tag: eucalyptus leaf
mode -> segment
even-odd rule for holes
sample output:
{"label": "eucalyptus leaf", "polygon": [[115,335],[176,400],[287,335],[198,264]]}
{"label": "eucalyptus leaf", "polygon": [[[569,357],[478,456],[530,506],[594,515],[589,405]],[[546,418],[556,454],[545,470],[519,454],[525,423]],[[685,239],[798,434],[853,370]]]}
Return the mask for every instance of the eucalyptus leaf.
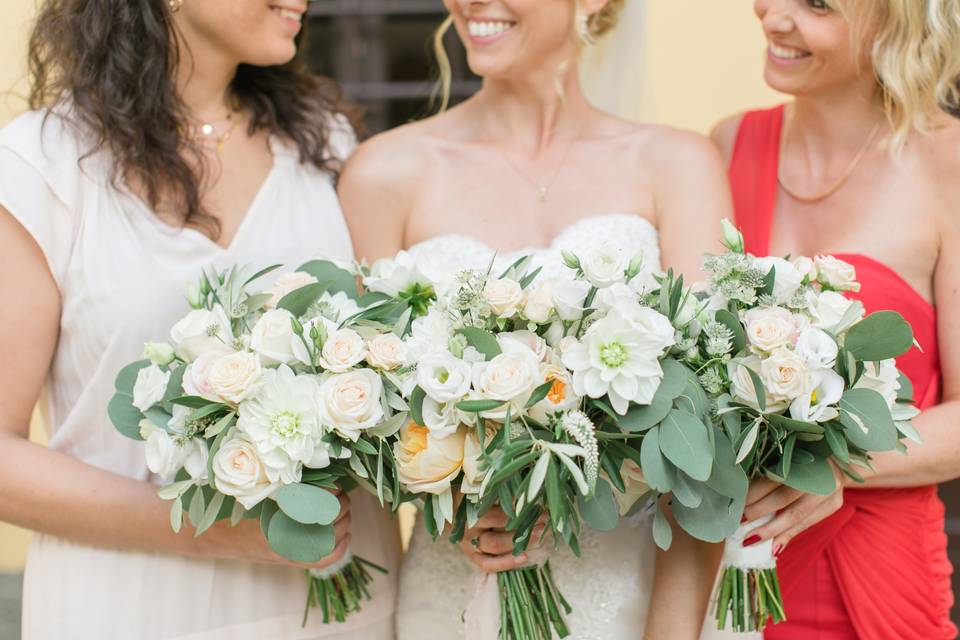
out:
{"label": "eucalyptus leaf", "polygon": [[325,525],[333,523],[340,513],[340,503],[337,497],[330,492],[324,489],[305,484],[292,484],[281,487],[275,494],[275,498],[280,509],[289,517],[303,524],[316,524]]}
{"label": "eucalyptus leaf", "polygon": [[707,432],[707,428],[694,414],[676,408],[665,418],[660,427],[659,441],[661,451],[676,467],[685,472],[693,479],[704,482],[710,477],[712,468],[714,449]]}
{"label": "eucalyptus leaf", "polygon": [[672,495],[678,501],[686,507],[692,509],[698,508],[702,503],[703,498],[702,494],[692,480],[684,473],[681,471],[677,473],[677,480],[674,486]]}
{"label": "eucalyptus leaf", "polygon": [[655,511],[653,525],[653,534],[655,542],[660,549],[669,550],[672,544],[672,529],[658,502]]}
{"label": "eucalyptus leaf", "polygon": [[820,435],[824,434],[824,428],[817,423],[794,420],[778,414],[768,414],[766,417],[769,422],[789,432],[796,432]]}
{"label": "eucalyptus leaf", "polygon": [[493,333],[473,327],[466,327],[459,330],[457,333],[465,337],[468,344],[484,355],[487,361],[491,360],[502,353],[502,351],[496,337]]}
{"label": "eucalyptus leaf", "polygon": [[877,392],[870,389],[861,388],[846,390],[840,402],[841,415],[840,420],[844,426],[847,439],[862,450],[877,452],[894,450],[899,439],[898,430],[893,420],[886,400]]}
{"label": "eucalyptus leaf", "polygon": [[140,371],[152,364],[150,360],[139,360],[128,365],[121,369],[115,380],[115,390],[126,394],[132,397],[135,384]]}
{"label": "eucalyptus leaf", "polygon": [[682,394],[688,383],[688,379],[693,375],[690,369],[673,358],[666,358],[660,363],[663,370],[663,377],[657,391],[657,395],[666,397],[670,400],[674,400]]}
{"label": "eucalyptus leaf", "polygon": [[653,427],[644,438],[641,447],[641,466],[645,479],[651,487],[660,493],[669,493],[674,487],[676,480],[676,470],[668,460],[662,454],[659,442],[660,427]]}
{"label": "eucalyptus leaf", "polygon": [[359,295],[356,276],[352,273],[327,260],[313,260],[299,267],[298,271],[312,275],[319,282],[327,282],[327,290],[332,293],[343,292],[351,299],[357,300]]}
{"label": "eucalyptus leaf", "polygon": [[322,282],[317,282],[294,290],[282,297],[277,304],[277,308],[285,310],[289,312],[296,318],[304,316],[310,307],[320,299],[328,290],[329,284]]}
{"label": "eucalyptus leaf", "polygon": [[673,398],[669,398],[667,394],[662,394],[658,392],[650,405],[640,405],[632,404],[625,415],[617,417],[618,426],[625,431],[636,433],[647,431],[660,424],[673,409]]}
{"label": "eucalyptus leaf", "polygon": [[716,492],[727,497],[738,499],[742,498],[747,494],[749,483],[746,473],[737,462],[732,443],[723,432],[718,430],[715,435],[715,459],[711,476],[707,483]]}
{"label": "eucalyptus leaf", "polygon": [[144,417],[140,410],[132,405],[132,395],[118,391],[109,402],[107,409],[107,414],[117,431],[126,437],[135,440],[143,440],[140,430],[140,423]]}
{"label": "eucalyptus leaf", "polygon": [[788,477],[784,479],[784,484],[799,491],[816,495],[827,496],[833,493],[836,489],[836,479],[833,469],[825,459],[816,459],[806,464],[794,464]]}
{"label": "eucalyptus leaf", "polygon": [[846,438],[835,426],[829,424],[825,426],[825,438],[834,456],[842,462],[849,463],[850,459],[849,449]]}
{"label": "eucalyptus leaf", "polygon": [[844,339],[844,348],[860,361],[877,362],[901,356],[913,347],[914,339],[912,327],[900,314],[892,311],[879,311],[868,316],[848,330]]}
{"label": "eucalyptus leaf", "polygon": [[677,501],[673,501],[672,510],[677,522],[687,533],[700,540],[716,543],[722,542],[736,531],[739,526],[744,504],[744,499],[731,499],[716,492],[708,486],[702,486],[702,503],[695,509],[687,508]]}
{"label": "eucalyptus leaf", "polygon": [[595,490],[591,497],[579,496],[579,509],[584,522],[594,529],[600,531],[611,531],[619,525],[619,507],[613,491],[609,484],[604,479],[598,479]]}
{"label": "eucalyptus leaf", "polygon": [[267,539],[271,549],[281,556],[295,562],[315,564],[331,553],[335,546],[335,535],[333,526],[329,525],[307,524],[300,523],[288,516],[282,511],[277,511],[270,520],[267,533]]}

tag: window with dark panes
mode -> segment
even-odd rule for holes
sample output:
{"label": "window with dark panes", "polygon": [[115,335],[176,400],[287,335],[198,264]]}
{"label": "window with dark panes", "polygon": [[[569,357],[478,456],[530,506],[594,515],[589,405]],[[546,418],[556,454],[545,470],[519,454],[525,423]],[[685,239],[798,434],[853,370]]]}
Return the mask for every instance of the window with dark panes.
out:
{"label": "window with dark panes", "polygon": [[[364,108],[369,133],[375,133],[427,115],[437,78],[436,63],[432,51],[433,34],[446,16],[442,0],[312,0],[308,12],[309,22],[306,49],[308,63],[314,71],[338,80],[349,97]],[[463,50],[452,29],[446,42],[453,72],[452,104],[471,95],[479,88],[479,80],[468,71]]]}

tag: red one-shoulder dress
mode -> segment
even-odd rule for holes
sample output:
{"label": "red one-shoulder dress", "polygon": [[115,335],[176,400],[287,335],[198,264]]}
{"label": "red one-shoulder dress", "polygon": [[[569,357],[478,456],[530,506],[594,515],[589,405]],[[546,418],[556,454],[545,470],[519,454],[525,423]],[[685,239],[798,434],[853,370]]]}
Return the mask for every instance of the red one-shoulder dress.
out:
{"label": "red one-shoulder dress", "polygon": [[[950,580],[952,569],[946,552],[945,511],[935,487],[891,489],[846,489],[842,510],[792,540],[778,562],[788,621],[766,630],[765,640],[933,640],[957,638],[957,630],[948,617],[953,601]],[[748,252],[767,256],[778,191],[778,171],[784,106],[746,114],[741,122],[731,161],[730,174],[738,223],[744,235]],[[895,309],[911,323],[923,351],[915,349],[898,359],[898,366],[913,382],[917,406],[922,410],[939,402],[941,374],[938,355],[936,314],[932,305],[890,267],[868,256],[857,254],[834,254],[855,266],[862,289],[856,296],[870,312]]]}

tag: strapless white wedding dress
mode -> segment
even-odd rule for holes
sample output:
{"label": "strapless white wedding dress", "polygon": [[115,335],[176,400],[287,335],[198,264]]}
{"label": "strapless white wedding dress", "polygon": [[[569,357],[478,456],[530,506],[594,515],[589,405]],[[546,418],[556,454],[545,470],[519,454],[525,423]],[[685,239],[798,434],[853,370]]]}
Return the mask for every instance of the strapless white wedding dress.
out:
{"label": "strapless white wedding dress", "polygon": [[[574,609],[568,620],[573,640],[635,640],[642,636],[650,600],[655,555],[650,516],[643,515],[623,521],[613,532],[597,532],[585,527],[581,536],[582,557],[578,558],[567,548],[556,549],[551,556],[551,564],[559,587]],[[464,637],[462,614],[472,594],[477,571],[457,547],[442,538],[435,543],[418,520],[409,550],[402,564],[397,612],[398,640],[446,640]],[[547,277],[564,269],[559,250],[564,249],[580,253],[600,242],[614,242],[631,254],[643,253],[645,269],[660,270],[659,234],[651,223],[637,215],[613,214],[584,219],[565,229],[548,247],[498,254],[495,260],[497,268],[504,268],[523,255],[532,255]],[[411,247],[411,253],[425,256],[431,261],[448,262],[461,268],[486,268],[496,250],[473,238],[460,235],[443,235]]]}

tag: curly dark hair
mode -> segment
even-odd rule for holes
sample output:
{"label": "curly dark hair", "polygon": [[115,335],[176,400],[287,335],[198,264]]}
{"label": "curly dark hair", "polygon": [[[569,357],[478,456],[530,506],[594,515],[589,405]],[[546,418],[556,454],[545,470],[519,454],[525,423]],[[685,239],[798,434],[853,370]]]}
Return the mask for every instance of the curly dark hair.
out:
{"label": "curly dark hair", "polygon": [[[93,145],[87,154],[107,149],[114,160],[113,182],[129,178],[141,186],[151,208],[185,225],[197,226],[216,240],[221,226],[203,207],[201,190],[205,176],[199,148],[180,134],[188,120],[186,108],[175,88],[175,73],[180,61],[178,38],[168,2],[161,0],[45,0],[29,40],[30,108],[48,108],[69,99],[72,119],[90,135]],[[241,65],[231,85],[232,98],[251,115],[250,133],[264,129],[296,143],[301,161],[337,176],[342,162],[330,153],[329,145],[335,114],[344,114],[355,128],[359,124],[356,110],[347,103],[334,80],[311,75],[299,56],[285,65],[266,67]]]}

